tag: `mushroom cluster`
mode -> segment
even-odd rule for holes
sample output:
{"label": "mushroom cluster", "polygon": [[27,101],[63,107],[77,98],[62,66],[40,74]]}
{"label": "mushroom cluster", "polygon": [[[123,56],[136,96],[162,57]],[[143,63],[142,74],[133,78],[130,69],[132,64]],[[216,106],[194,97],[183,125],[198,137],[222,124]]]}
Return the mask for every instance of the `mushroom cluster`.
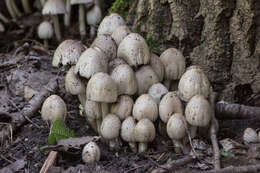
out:
{"label": "mushroom cluster", "polygon": [[[199,66],[192,66],[186,69],[186,61],[181,51],[175,48],[170,48],[166,50],[159,56],[151,52],[145,40],[140,34],[132,32],[125,23],[124,19],[115,12],[104,18],[101,22],[97,31],[97,36],[89,48],[77,41],[73,40],[66,40],[59,45],[54,54],[53,61],[53,66],[57,67],[64,66],[69,69],[65,78],[65,85],[66,91],[73,95],[78,95],[81,104],[84,109],[83,115],[92,129],[108,142],[111,149],[115,147],[120,138],[128,144],[133,152],[143,152],[147,150],[148,144],[154,140],[156,136],[156,131],[163,130],[157,126],[157,124],[165,129],[165,133],[173,142],[176,152],[183,152],[187,151],[187,135],[190,134],[193,139],[196,135],[196,129],[202,127],[208,126],[210,122],[213,110],[207,99],[211,90],[211,85],[206,75]],[[94,158],[89,160],[99,160]]]}

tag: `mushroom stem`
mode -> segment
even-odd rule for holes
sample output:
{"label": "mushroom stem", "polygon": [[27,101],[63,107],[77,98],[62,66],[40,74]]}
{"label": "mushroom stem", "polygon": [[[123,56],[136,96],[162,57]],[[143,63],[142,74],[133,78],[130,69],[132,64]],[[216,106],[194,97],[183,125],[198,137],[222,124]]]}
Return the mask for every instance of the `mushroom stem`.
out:
{"label": "mushroom stem", "polygon": [[90,37],[93,38],[95,37],[96,30],[95,26],[91,25],[90,28]]}
{"label": "mushroom stem", "polygon": [[9,23],[9,19],[6,17],[0,12],[0,20],[1,20],[5,23]]}
{"label": "mushroom stem", "polygon": [[64,25],[67,27],[69,27],[70,23],[71,11],[71,7],[70,0],[66,0],[66,12],[64,16]]}
{"label": "mushroom stem", "polygon": [[181,154],[184,148],[183,144],[181,140],[172,139],[173,145],[174,143],[174,148],[175,152],[179,154],[180,152]]}
{"label": "mushroom stem", "polygon": [[137,152],[137,149],[136,142],[130,142],[128,143],[132,151],[135,153]]}
{"label": "mushroom stem", "polygon": [[61,39],[61,34],[60,30],[59,21],[58,15],[52,15],[52,19],[54,23],[54,29],[56,37],[58,41],[61,41],[62,37]]}
{"label": "mushroom stem", "polygon": [[197,127],[198,126],[192,126],[191,124],[190,129],[190,134],[191,138],[195,138],[196,137]]}
{"label": "mushroom stem", "polygon": [[29,14],[30,13],[32,12],[30,7],[29,2],[28,0],[22,0],[23,10],[24,8],[25,13]]}
{"label": "mushroom stem", "polygon": [[169,90],[170,90],[171,82],[171,80],[165,79],[163,82],[164,86]]}
{"label": "mushroom stem", "polygon": [[86,102],[86,93],[80,93],[82,94],[78,94],[78,98],[81,104],[84,106]]}
{"label": "mushroom stem", "polygon": [[44,39],[44,46],[47,50],[48,48],[48,39]]}
{"label": "mushroom stem", "polygon": [[11,0],[5,0],[5,3],[9,13],[12,18],[12,19],[16,19],[16,15],[14,11],[13,12],[12,4]]}
{"label": "mushroom stem", "polygon": [[138,152],[141,153],[146,151],[148,146],[147,143],[143,142],[140,142],[138,148]]}
{"label": "mushroom stem", "polygon": [[20,17],[22,16],[22,13],[16,5],[15,1],[13,0],[8,0],[11,1],[12,8],[19,18]]}
{"label": "mushroom stem", "polygon": [[85,35],[86,37],[86,32],[85,17],[85,11],[84,6],[83,4],[79,4],[79,29],[81,37],[82,39]]}
{"label": "mushroom stem", "polygon": [[93,129],[95,132],[98,132],[98,128],[96,122],[96,120],[95,119],[87,118],[89,124]]}
{"label": "mushroom stem", "polygon": [[102,119],[104,119],[109,112],[109,107],[107,103],[101,103],[101,109],[102,115]]}
{"label": "mushroom stem", "polygon": [[40,0],[42,7],[44,6],[45,2],[45,0]]}
{"label": "mushroom stem", "polygon": [[117,142],[117,138],[116,138],[114,139],[113,139],[109,141],[109,145],[110,149],[114,149],[116,146]]}
{"label": "mushroom stem", "polygon": [[100,128],[102,123],[102,119],[98,118],[97,120],[96,118],[96,125],[98,134],[101,135]]}

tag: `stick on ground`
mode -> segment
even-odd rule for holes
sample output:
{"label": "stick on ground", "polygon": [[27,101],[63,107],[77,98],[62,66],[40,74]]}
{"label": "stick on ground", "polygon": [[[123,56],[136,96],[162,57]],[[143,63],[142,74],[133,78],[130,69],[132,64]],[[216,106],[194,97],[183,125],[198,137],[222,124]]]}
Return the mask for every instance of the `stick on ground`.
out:
{"label": "stick on ground", "polygon": [[48,156],[44,163],[44,164],[41,169],[40,172],[41,173],[47,173],[50,167],[53,166],[56,160],[57,156],[58,153],[55,151],[51,151]]}
{"label": "stick on ground", "polygon": [[195,172],[197,171],[191,172],[194,173],[250,173],[248,172],[253,173],[259,173],[260,171],[260,164],[255,164],[257,165],[241,166],[237,167],[231,166],[221,169],[217,170],[203,171]]}

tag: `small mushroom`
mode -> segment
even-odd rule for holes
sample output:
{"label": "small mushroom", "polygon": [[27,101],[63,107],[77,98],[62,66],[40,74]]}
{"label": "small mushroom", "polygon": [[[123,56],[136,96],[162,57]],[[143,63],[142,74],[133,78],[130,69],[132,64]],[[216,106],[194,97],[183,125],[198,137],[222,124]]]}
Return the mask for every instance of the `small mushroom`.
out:
{"label": "small mushroom", "polygon": [[185,118],[182,114],[178,113],[174,113],[170,118],[167,124],[167,132],[168,136],[172,139],[175,149],[176,154],[177,153],[181,153],[180,152],[185,150],[184,147],[183,140],[186,135],[187,124]]}
{"label": "small mushroom", "polygon": [[172,80],[172,85],[176,85],[176,91],[178,84],[177,86],[178,81],[176,80],[179,80],[184,72],[185,72],[185,65],[186,67],[185,59],[182,53],[178,50],[174,48],[170,48],[166,50],[161,54],[160,59],[163,64],[165,68],[165,74],[164,78],[165,78],[164,84],[169,90],[170,88],[171,82]]}
{"label": "small mushroom", "polygon": [[59,45],[55,51],[52,62],[52,65],[55,67],[59,67],[60,65],[65,66],[69,66],[76,65],[77,62],[82,53],[84,52],[86,48],[81,42],[74,40],[66,40],[59,44]]}
{"label": "small mushroom", "polygon": [[86,15],[88,25],[90,25],[90,37],[93,38],[94,38],[94,37],[96,33],[96,28],[100,21],[101,21],[102,17],[102,13],[101,9],[98,5],[94,5],[90,10],[89,9]]}
{"label": "small mushroom", "polygon": [[48,39],[51,39],[53,36],[53,28],[50,22],[46,21],[45,21],[41,23],[38,28],[38,34],[39,38],[44,40],[44,47],[48,49]]}
{"label": "small mushroom", "polygon": [[132,114],[132,110],[134,102],[132,98],[130,96],[126,95],[122,95],[118,98],[117,102],[112,104],[111,107],[111,113],[115,114],[116,115],[123,121],[124,119]]}
{"label": "small mushroom", "polygon": [[139,142],[138,152],[141,153],[146,151],[147,149],[148,142],[152,142],[154,140],[156,133],[154,125],[151,120],[144,118],[146,119],[141,119],[136,125],[134,129],[134,134],[136,143],[137,142]]}
{"label": "small mushroom", "polygon": [[148,64],[150,61],[150,53],[149,48],[144,39],[142,36],[136,33],[131,33],[125,37],[121,42],[118,47],[117,53],[117,57],[123,59],[131,66],[137,67],[139,65]]}
{"label": "small mushroom", "polygon": [[120,25],[122,26],[117,27],[113,32],[111,36],[115,41],[117,45],[118,47],[119,45],[124,38],[129,34],[131,33],[130,29],[125,25]]}
{"label": "small mushroom", "polygon": [[155,101],[156,101],[156,102],[158,106],[163,96],[167,93],[168,93],[168,90],[163,84],[159,83],[155,83],[157,84],[153,84],[150,88],[149,87],[148,94],[152,96]]}
{"label": "small mushroom", "polygon": [[203,95],[196,95],[192,97],[187,104],[185,110],[185,114],[187,122],[191,125],[190,128],[191,133],[191,137],[193,138],[197,135],[196,134],[197,127],[205,127],[209,125],[211,118],[213,109],[212,111],[212,109],[210,104],[205,98]]}
{"label": "small mushroom", "polygon": [[110,35],[99,35],[93,42],[91,46],[91,47],[95,49],[100,50],[105,54],[108,59],[108,60],[113,59],[117,56],[116,55],[117,46],[115,42]]}
{"label": "small mushroom", "polygon": [[42,12],[43,15],[50,15],[52,18],[54,25],[54,30],[58,41],[61,41],[62,38],[60,28],[58,15],[61,14],[65,14],[66,11],[65,6],[64,0],[48,0],[44,5]]}
{"label": "small mushroom", "polygon": [[98,28],[97,36],[105,34],[111,35],[116,28],[122,25],[125,25],[125,21],[124,20],[121,16],[116,13],[111,13],[111,14],[105,17],[101,22]]}
{"label": "small mushroom", "polygon": [[187,102],[190,99],[194,96],[198,94],[202,95],[206,98],[208,98],[211,88],[210,82],[205,74],[201,69],[200,67],[196,66],[192,66],[187,69],[187,70],[182,76],[179,82],[178,89],[179,95],[181,99]]}
{"label": "small mushroom", "polygon": [[133,115],[135,119],[140,120],[146,118],[154,122],[157,120],[158,116],[158,108],[156,103],[154,99],[148,94],[143,94],[137,98],[133,107]]}
{"label": "small mushroom", "polygon": [[150,66],[151,66],[153,70],[156,74],[157,75],[160,82],[163,81],[165,68],[164,69],[164,65],[160,59],[156,54],[152,53],[151,52],[150,62]]}
{"label": "small mushroom", "polygon": [[137,82],[138,90],[138,95],[140,95],[148,92],[149,88],[154,84],[158,83],[159,81],[158,77],[151,67],[152,66],[147,65],[145,66],[143,66],[135,72]]}
{"label": "small mushroom", "polygon": [[101,152],[99,146],[94,142],[90,142],[84,146],[82,153],[82,160],[86,163],[92,163],[100,160]]}
{"label": "small mushroom", "polygon": [[134,71],[132,69],[129,65],[125,64],[124,64],[117,66],[112,72],[111,74],[111,78],[114,80],[117,85],[118,93],[118,95],[125,94],[130,95],[134,95],[137,91],[137,83]]}
{"label": "small mushroom", "polygon": [[245,143],[251,143],[258,142],[259,140],[258,136],[255,130],[251,128],[246,128],[244,131],[243,135],[243,139]]}
{"label": "small mushroom", "polygon": [[128,116],[122,123],[121,130],[121,137],[124,141],[128,142],[129,145],[132,151],[135,153],[137,152],[137,148],[134,134],[134,129],[136,125],[136,123],[133,117],[132,116]]}
{"label": "small mushroom", "polygon": [[113,114],[109,114],[103,119],[100,130],[102,137],[106,138],[105,139],[109,140],[109,145],[111,149],[114,149],[116,145],[116,141],[119,136],[120,133],[121,123],[120,119],[115,115]]}
{"label": "small mushroom", "polygon": [[64,121],[65,121],[66,116],[67,112],[66,105],[62,98],[57,95],[52,95],[48,97],[44,102],[41,109],[41,113],[42,119],[46,121],[50,121],[52,123],[58,118]]}

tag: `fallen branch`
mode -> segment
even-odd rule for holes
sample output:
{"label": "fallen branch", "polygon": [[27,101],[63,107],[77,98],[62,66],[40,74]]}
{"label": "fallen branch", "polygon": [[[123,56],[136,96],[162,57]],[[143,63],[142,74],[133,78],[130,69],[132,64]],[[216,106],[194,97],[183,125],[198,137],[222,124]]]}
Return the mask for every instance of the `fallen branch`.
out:
{"label": "fallen branch", "polygon": [[210,103],[212,107],[213,113],[212,112],[212,117],[210,129],[210,136],[213,148],[214,158],[214,166],[215,170],[219,170],[221,168],[220,159],[220,152],[217,139],[218,124],[217,120],[215,116],[215,104],[217,96],[218,95],[214,92],[213,91],[210,95]]}
{"label": "fallen branch", "polygon": [[[36,112],[41,106],[46,97],[48,97],[52,92],[56,91],[58,87],[57,80],[56,78],[52,79],[51,79],[48,84],[44,87],[43,88],[39,94],[35,96],[30,100],[28,105],[23,108],[20,112],[18,112],[11,114],[11,117],[12,119],[10,123],[11,127],[13,132],[17,130],[20,127],[26,122],[26,118],[24,117],[32,118]],[[11,135],[10,127],[3,127],[0,133],[0,137],[1,141],[2,142]]]}
{"label": "fallen branch", "polygon": [[160,167],[162,168],[157,168],[152,171],[151,173],[162,173],[171,172],[178,167],[189,163],[193,161],[194,159],[194,158],[190,156],[187,156],[181,159],[177,160],[175,160],[173,161],[168,163],[161,166]]}
{"label": "fallen branch", "polygon": [[41,173],[47,173],[49,169],[49,168],[53,166],[56,160],[57,156],[58,153],[55,151],[51,151],[48,156],[44,163],[44,164],[41,169],[40,172]]}
{"label": "fallen branch", "polygon": [[260,164],[255,164],[257,165],[241,166],[237,167],[231,166],[221,169],[217,170],[204,171],[202,172],[203,171],[196,172],[198,171],[191,172],[194,173],[250,173],[248,172],[253,173],[258,173],[260,170]]}

